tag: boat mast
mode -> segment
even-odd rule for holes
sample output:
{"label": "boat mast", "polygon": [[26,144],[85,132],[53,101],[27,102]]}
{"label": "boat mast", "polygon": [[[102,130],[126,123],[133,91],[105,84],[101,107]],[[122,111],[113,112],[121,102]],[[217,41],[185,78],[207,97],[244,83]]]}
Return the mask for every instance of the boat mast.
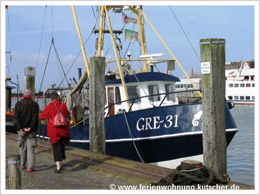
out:
{"label": "boat mast", "polygon": [[[142,15],[139,10],[142,10],[142,6],[137,6],[137,8],[132,8],[134,7],[129,6],[129,8],[132,12],[136,14],[137,21],[138,25],[138,29],[139,33],[141,47],[142,51],[142,55],[148,54],[147,53],[147,48],[145,35],[144,26],[144,19]],[[148,65],[147,61],[145,57],[144,63],[144,67],[143,71],[146,72],[150,71],[149,70],[149,63]]]}
{"label": "boat mast", "polygon": [[[113,46],[116,59],[117,63],[120,76],[122,84],[122,85],[126,99],[127,100],[128,100],[129,99],[125,84],[124,76],[122,70],[121,65],[122,67],[121,61],[120,61],[116,46],[115,38],[114,37],[112,28],[110,20],[108,13],[108,9],[110,9],[113,7],[109,6],[107,9],[107,6],[102,6],[105,11],[106,18],[108,23],[108,26],[110,33]],[[127,106],[129,110],[130,109],[130,105],[128,101],[127,102]],[[103,32],[104,31],[99,29],[99,31]],[[101,9],[102,11],[102,8]]]}
{"label": "boat mast", "polygon": [[100,57],[101,57],[102,50],[103,46],[103,35],[102,31],[103,33],[104,18],[104,6],[101,6],[100,15],[99,31],[98,44],[98,52],[97,56]]}
{"label": "boat mast", "polygon": [[90,74],[89,63],[88,65],[87,57],[84,46],[82,39],[82,38],[78,22],[76,12],[74,6],[71,6],[75,22],[76,28],[77,30],[80,43],[83,56],[85,65],[86,67],[86,69],[88,77],[89,79]]}

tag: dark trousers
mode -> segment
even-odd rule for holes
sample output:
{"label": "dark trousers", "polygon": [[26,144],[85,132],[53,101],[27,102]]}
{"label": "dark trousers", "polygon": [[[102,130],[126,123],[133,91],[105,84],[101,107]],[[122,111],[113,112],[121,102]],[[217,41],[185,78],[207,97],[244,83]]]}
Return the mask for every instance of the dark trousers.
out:
{"label": "dark trousers", "polygon": [[53,152],[54,160],[55,162],[64,160],[65,158],[66,160],[65,151],[65,147],[66,139],[65,137],[61,137],[58,142],[53,144]]}

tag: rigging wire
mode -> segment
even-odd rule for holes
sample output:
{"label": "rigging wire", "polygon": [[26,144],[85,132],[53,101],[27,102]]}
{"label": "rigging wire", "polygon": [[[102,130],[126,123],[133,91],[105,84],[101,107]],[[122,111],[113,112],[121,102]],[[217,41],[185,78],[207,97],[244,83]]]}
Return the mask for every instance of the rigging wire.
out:
{"label": "rigging wire", "polygon": [[40,44],[38,54],[37,61],[36,65],[37,63],[36,68],[36,73],[37,75],[37,71],[39,63],[39,59],[41,47],[43,35],[43,33],[45,22],[47,9],[47,5],[46,4],[45,10],[43,22],[41,35],[40,40]]}
{"label": "rigging wire", "polygon": [[9,41],[9,51],[6,51],[6,55],[8,52],[9,56],[9,59],[8,72],[10,74],[11,65],[12,61],[12,51],[11,53],[13,41],[12,38],[12,33],[11,29],[10,20],[8,8],[6,8],[7,16],[8,29]]}
{"label": "rigging wire", "polygon": [[[53,34],[54,34],[53,27],[54,16],[53,15],[53,5],[52,7],[52,36],[51,45],[48,53],[47,60],[45,66],[43,75],[39,90],[40,93],[42,86],[46,71],[49,60],[50,54],[52,47],[53,46],[56,56],[57,62],[60,66],[64,75],[65,80],[66,79],[68,85],[69,83],[69,81],[68,80],[62,64],[59,56],[58,53],[56,46],[55,46]],[[47,5],[45,11],[43,26],[42,28],[42,32],[43,34],[43,30],[46,16]],[[40,46],[42,41],[42,36],[41,34],[41,37]],[[39,58],[39,54],[40,52],[38,54],[38,60]],[[37,63],[37,68],[38,66],[38,61]],[[62,82],[64,80],[63,78]],[[40,47],[39,50],[40,51]]]}
{"label": "rigging wire", "polygon": [[188,36],[184,30],[184,29],[178,19],[176,15],[171,6],[169,6],[170,9],[172,14],[173,14],[176,20],[184,34],[192,49],[196,56],[199,61],[200,61],[200,58],[192,44]]}
{"label": "rigging wire", "polygon": [[[61,67],[59,65],[58,68],[60,78],[62,78],[62,76]],[[56,63],[59,64],[59,61],[57,57],[57,53],[56,55]],[[63,86],[64,86],[64,85],[63,84]]]}
{"label": "rigging wire", "polygon": [[59,62],[59,64],[61,68],[65,78],[67,82],[68,85],[69,83],[67,77],[62,64],[60,58],[58,54],[58,52],[55,45],[54,40],[55,39],[52,39],[52,43],[56,54],[56,56]]}
{"label": "rigging wire", "polygon": [[[77,60],[79,56],[81,53],[81,48],[77,55],[75,59],[70,66],[67,72],[66,73],[67,76],[73,66]],[[86,44],[88,42],[90,38],[93,33],[93,31],[92,31],[87,39],[84,44],[84,48]],[[60,81],[59,88],[61,86],[65,78],[64,76],[61,82]]]}
{"label": "rigging wire", "polygon": [[[52,46],[52,41],[51,43],[48,54],[46,63],[43,74],[42,80],[40,84],[39,93],[41,90],[42,86],[46,71],[48,63],[51,50]],[[37,100],[38,102],[38,99]]]}
{"label": "rigging wire", "polygon": [[53,37],[53,22],[54,24],[53,19],[54,21],[53,12],[53,5],[52,8],[52,39]]}
{"label": "rigging wire", "polygon": [[93,6],[91,6],[94,18],[96,17],[95,14],[95,12]]}
{"label": "rigging wire", "polygon": [[[109,37],[110,37],[107,44],[107,50],[104,56],[106,56],[111,48],[112,48],[112,44],[110,44],[111,39],[110,35]],[[114,13],[113,17],[112,26],[114,23],[115,17],[115,13]]]}
{"label": "rigging wire", "polygon": [[[98,18],[100,17],[96,17],[96,20],[92,30],[84,44],[84,48],[85,46],[89,40],[92,34],[93,34],[96,27],[96,25],[98,21]],[[66,73],[67,76],[68,74],[73,66],[74,66],[75,63],[82,51],[80,50],[82,49],[80,49],[75,59],[70,66],[67,72]],[[62,84],[65,78],[64,76],[58,87],[60,87]],[[72,82],[71,84],[73,84]]]}

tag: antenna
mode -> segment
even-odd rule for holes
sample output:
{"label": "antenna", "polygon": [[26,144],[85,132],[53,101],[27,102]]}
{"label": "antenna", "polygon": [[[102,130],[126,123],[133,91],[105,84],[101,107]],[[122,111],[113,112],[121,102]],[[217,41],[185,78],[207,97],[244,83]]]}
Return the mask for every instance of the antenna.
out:
{"label": "antenna", "polygon": [[154,66],[158,63],[160,62],[156,61],[154,57],[160,57],[164,55],[164,53],[158,53],[156,54],[145,54],[140,56],[140,58],[148,58],[151,60],[147,60],[148,65],[149,64],[151,69],[150,70],[152,73],[154,69]]}
{"label": "antenna", "polygon": [[164,55],[164,53],[158,53],[154,54],[145,54],[140,56],[140,58],[148,58],[153,59],[155,57],[160,57]]}

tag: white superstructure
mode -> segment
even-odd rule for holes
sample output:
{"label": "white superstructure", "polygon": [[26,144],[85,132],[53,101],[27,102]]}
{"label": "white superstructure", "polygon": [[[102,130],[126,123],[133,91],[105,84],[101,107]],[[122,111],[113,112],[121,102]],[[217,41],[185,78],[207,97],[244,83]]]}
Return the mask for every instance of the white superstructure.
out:
{"label": "white superstructure", "polygon": [[[226,92],[225,96],[227,101],[232,102],[236,104],[254,104],[255,98],[255,74],[254,61],[249,61],[245,62],[238,62],[226,63],[225,69],[226,85]],[[188,79],[180,79],[180,82],[176,82],[176,91],[188,90],[193,89],[192,85]],[[201,90],[201,79],[198,75],[195,77],[190,76],[192,80],[199,90],[200,88]],[[191,98],[195,93],[191,93],[193,94],[188,94]]]}
{"label": "white superstructure", "polygon": [[241,62],[241,64],[239,68],[234,68],[225,70],[226,78],[226,99],[233,102],[237,104],[254,104],[255,96],[255,69],[250,67],[249,62]]}

